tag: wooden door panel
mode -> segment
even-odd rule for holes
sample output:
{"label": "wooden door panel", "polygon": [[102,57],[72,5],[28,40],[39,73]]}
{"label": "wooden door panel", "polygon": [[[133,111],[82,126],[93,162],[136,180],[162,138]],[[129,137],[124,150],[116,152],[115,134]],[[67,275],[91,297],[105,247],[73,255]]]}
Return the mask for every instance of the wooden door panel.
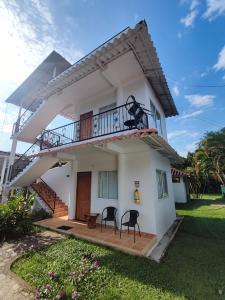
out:
{"label": "wooden door panel", "polygon": [[77,175],[77,184],[76,203],[76,219],[83,221],[85,221],[86,220],[85,215],[90,213],[91,190],[91,172],[79,172]]}
{"label": "wooden door panel", "polygon": [[93,120],[92,115],[93,117],[93,111],[90,111],[90,112],[80,115],[80,140],[83,140],[88,139],[92,137],[92,127]]}

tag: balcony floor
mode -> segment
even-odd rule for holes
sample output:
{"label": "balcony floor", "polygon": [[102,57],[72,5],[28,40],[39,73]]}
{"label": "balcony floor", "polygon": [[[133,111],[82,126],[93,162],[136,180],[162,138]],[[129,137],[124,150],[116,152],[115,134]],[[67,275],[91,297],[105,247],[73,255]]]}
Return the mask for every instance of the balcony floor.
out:
{"label": "balcony floor", "polygon": [[[67,217],[45,219],[37,222],[34,224],[50,229],[67,234],[73,235],[78,238],[79,238],[102,245],[111,247],[130,254],[134,255],[143,256],[147,256],[155,244],[157,239],[155,235],[152,234],[142,233],[140,238],[136,230],[136,241],[134,244],[133,236],[133,232],[131,228],[129,235],[126,229],[122,233],[122,238],[120,239],[119,231],[118,229],[115,235],[114,228],[108,226],[101,231],[99,223],[95,229],[89,229],[86,224],[78,221],[68,221]],[[65,231],[57,228],[61,226],[69,226],[73,228]]]}

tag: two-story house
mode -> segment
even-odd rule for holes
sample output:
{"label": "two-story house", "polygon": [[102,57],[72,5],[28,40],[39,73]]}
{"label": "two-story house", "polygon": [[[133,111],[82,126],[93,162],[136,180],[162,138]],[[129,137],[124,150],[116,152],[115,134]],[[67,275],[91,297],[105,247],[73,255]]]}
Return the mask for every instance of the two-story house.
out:
{"label": "two-story house", "polygon": [[[125,211],[132,209],[139,211],[139,223],[142,232],[150,233],[161,237],[174,221],[176,216],[171,174],[171,163],[177,163],[181,159],[167,141],[166,118],[178,114],[145,21],[141,21],[133,29],[127,28],[72,65],[56,52],[51,53],[45,60],[6,101],[20,107],[18,119],[14,125],[11,156],[7,185],[11,187],[31,186],[36,180],[36,186],[46,183],[45,188],[55,192],[64,204],[55,216],[68,215],[68,219],[74,219],[85,221],[85,215],[91,213],[101,213],[106,206],[116,207],[118,222]],[[17,140],[33,144],[20,159],[14,162]],[[49,130],[45,129],[58,114],[68,119],[68,124]],[[137,189],[139,199],[135,199]]]}

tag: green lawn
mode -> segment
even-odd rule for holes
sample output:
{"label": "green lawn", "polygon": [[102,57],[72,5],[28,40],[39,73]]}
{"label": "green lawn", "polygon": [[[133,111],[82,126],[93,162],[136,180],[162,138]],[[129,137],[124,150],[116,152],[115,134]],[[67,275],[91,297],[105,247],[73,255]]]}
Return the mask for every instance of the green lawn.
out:
{"label": "green lawn", "polygon": [[[200,194],[200,198],[199,196],[200,199],[209,200],[222,200],[222,194]],[[193,194],[191,194],[191,198],[194,199],[195,199],[195,195]]]}
{"label": "green lawn", "polygon": [[[134,257],[109,249],[74,239],[66,239],[42,251],[34,252],[19,260],[13,265],[13,270],[33,286],[40,287],[48,283],[53,287],[53,294],[60,290],[64,290],[68,296],[64,299],[71,299],[70,295],[74,289],[80,292],[80,299],[110,299],[114,300],[121,299],[225,299],[225,201],[213,200],[195,200],[185,205],[179,205],[177,213],[185,216],[184,220],[162,263],[158,264],[143,258]],[[56,272],[58,278],[51,280],[48,274],[49,270]],[[93,268],[94,260],[100,263],[100,267]],[[75,276],[70,276],[69,272],[76,272]],[[82,259],[88,254],[86,260]]]}

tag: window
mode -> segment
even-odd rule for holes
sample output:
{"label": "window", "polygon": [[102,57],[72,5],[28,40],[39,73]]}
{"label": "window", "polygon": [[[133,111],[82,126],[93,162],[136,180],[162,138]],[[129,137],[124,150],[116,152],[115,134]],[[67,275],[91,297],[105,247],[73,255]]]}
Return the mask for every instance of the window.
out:
{"label": "window", "polygon": [[173,176],[172,178],[172,182],[175,183],[180,183],[180,177],[177,177]]}
{"label": "window", "polygon": [[150,99],[151,112],[154,123],[155,126],[159,133],[162,134],[162,129],[161,118],[160,114],[151,100]]}
{"label": "window", "polygon": [[99,198],[112,199],[118,199],[118,178],[117,171],[99,171],[98,176],[98,196]]}
{"label": "window", "polygon": [[161,199],[167,196],[168,196],[168,190],[167,179],[166,172],[161,170],[156,170],[157,185],[158,191],[158,198]]}

